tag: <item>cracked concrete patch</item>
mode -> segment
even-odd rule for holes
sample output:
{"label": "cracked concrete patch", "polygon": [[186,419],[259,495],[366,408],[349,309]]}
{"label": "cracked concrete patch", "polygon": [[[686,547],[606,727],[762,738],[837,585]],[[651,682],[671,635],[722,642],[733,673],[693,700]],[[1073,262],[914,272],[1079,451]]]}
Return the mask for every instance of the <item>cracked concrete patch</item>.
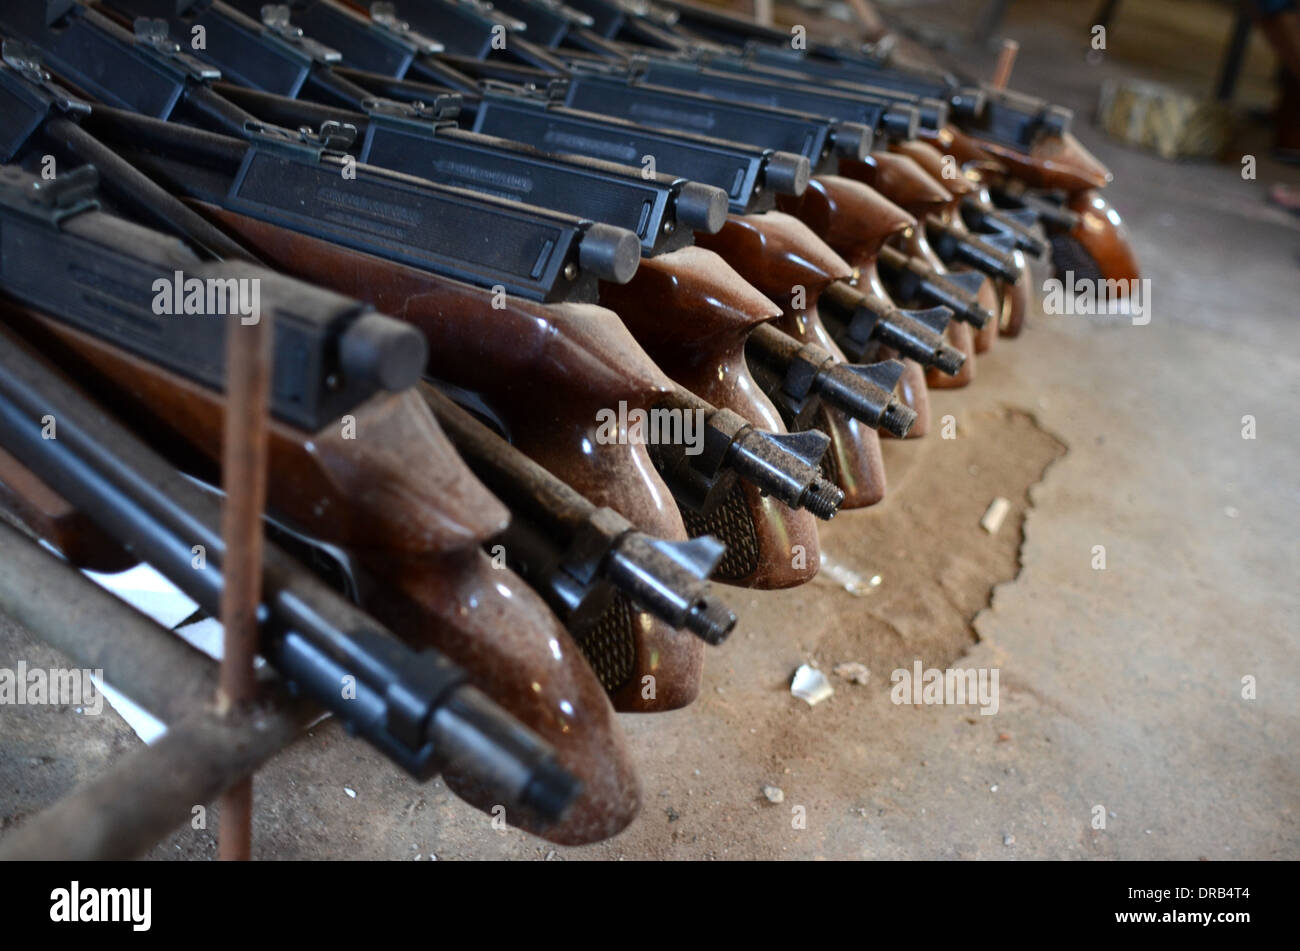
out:
{"label": "cracked concrete patch", "polygon": [[[947,667],[976,641],[974,618],[988,603],[994,587],[1018,575],[1021,526],[1030,507],[1030,491],[1047,467],[1065,451],[1062,443],[1035,423],[1031,414],[1010,407],[970,411],[955,406],[956,438],[929,437],[918,441],[888,442],[885,447],[891,490],[886,503],[870,510],[845,513],[822,530],[823,547],[840,562],[883,579],[878,589],[863,599],[841,592],[805,605],[803,598],[763,597],[764,619],[790,612],[796,620],[817,609],[825,615],[815,642],[802,644],[815,657],[829,663],[855,659],[878,671],[889,671],[920,658],[926,666]],[[978,524],[990,500],[1001,495],[1011,501],[1010,511],[1000,531],[992,537]]]}

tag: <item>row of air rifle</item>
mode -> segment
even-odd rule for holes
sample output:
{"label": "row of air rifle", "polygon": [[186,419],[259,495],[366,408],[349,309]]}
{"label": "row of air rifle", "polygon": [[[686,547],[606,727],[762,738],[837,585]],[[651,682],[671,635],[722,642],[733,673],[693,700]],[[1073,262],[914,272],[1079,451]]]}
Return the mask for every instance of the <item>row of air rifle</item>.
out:
{"label": "row of air rifle", "polygon": [[[1027,257],[1052,252],[1106,277],[1127,277],[1133,262],[1099,189],[1109,176],[1068,133],[1069,113],[1042,101],[892,64],[880,48],[792,47],[786,35],[699,8],[587,0],[403,0],[399,5],[316,0],[265,6],[258,0],[9,0],[0,7],[0,334],[0,505],[82,567],[117,570],[143,559],[215,614],[222,575],[193,572],[188,553],[200,543],[221,562],[212,498],[223,428],[224,338],[239,318],[158,314],[156,282],[189,279],[234,289],[252,281],[275,330],[263,653],[279,674],[418,777],[440,769],[453,790],[484,811],[505,803],[509,821],[558,843],[581,844],[617,834],[638,812],[640,789],[614,713],[679,709],[697,696],[706,645],[720,645],[736,623],[722,586],[785,588],[809,581],[820,564],[816,520],[880,502],[886,489],[879,437],[919,437],[930,427],[926,388],[968,384],[978,353],[1019,332],[1028,301]],[[354,674],[364,687],[364,703],[337,703],[337,679]],[[58,420],[58,440],[39,438],[46,418]]]}

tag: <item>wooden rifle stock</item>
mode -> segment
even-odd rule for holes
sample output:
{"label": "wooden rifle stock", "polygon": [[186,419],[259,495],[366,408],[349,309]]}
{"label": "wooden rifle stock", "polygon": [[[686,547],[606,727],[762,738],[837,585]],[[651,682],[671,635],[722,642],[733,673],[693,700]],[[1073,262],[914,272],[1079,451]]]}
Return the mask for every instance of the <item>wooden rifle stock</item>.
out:
{"label": "wooden rifle stock", "polygon": [[[1121,296],[1127,296],[1131,281],[1140,280],[1140,268],[1119,215],[1104,196],[1097,189],[1088,189],[1070,194],[1067,205],[1080,218],[1066,237],[1082,248],[1094,266],[1096,273],[1086,276],[1121,282],[1118,287]],[[1062,246],[1054,240],[1054,255],[1059,273],[1071,266],[1062,260]],[[1076,267],[1076,271],[1083,273],[1084,267]]]}
{"label": "wooden rifle stock", "polygon": [[[923,171],[942,186],[952,197],[951,201],[938,212],[940,218],[955,230],[964,233],[968,231],[960,213],[960,205],[964,197],[976,191],[978,186],[961,174],[944,175],[944,155],[937,149],[924,141],[912,140],[907,142],[893,143],[890,147],[893,152],[910,159]],[[1029,278],[1023,255],[1017,252],[1021,266],[1021,277],[1014,285],[985,278],[979,290],[980,303],[999,317],[973,333],[976,353],[983,353],[991,348],[1000,328],[1009,317],[1009,311],[1013,305],[1010,298],[1011,288],[1019,286],[1022,298],[1026,297]]]}
{"label": "wooden rifle stock", "polygon": [[139,562],[135,557],[4,450],[0,448],[0,511],[55,547],[76,567],[96,572],[115,573],[129,569]]}
{"label": "wooden rifle stock", "polygon": [[[778,309],[711,252],[694,246],[644,260],[635,277],[627,285],[602,285],[602,302],[615,311],[658,365],[672,378],[713,405],[729,409],[759,428],[778,433],[787,431],[778,413],[752,377],[745,360],[745,340],[755,326],[778,315]],[[729,548],[715,575],[718,580],[757,588],[784,588],[803,583],[815,575],[820,563],[818,537],[813,516],[806,510],[794,510],[743,480],[731,489],[732,495],[714,512],[704,516],[684,509],[682,513],[691,534],[715,533]],[[802,546],[805,558],[796,557],[795,546]]]}
{"label": "wooden rifle stock", "polygon": [[[537,595],[508,569],[495,569],[479,545],[503,527],[509,512],[481,486],[455,454],[416,389],[372,398],[355,411],[350,439],[340,423],[310,434],[271,420],[269,502],[278,515],[320,540],[349,550],[367,574],[363,598],[366,609],[407,640],[436,647],[468,670],[476,685],[554,746],[560,762],[583,782],[583,791],[560,822],[544,827],[510,816],[527,830],[562,844],[582,844],[613,836],[630,822],[639,808],[639,789],[626,745],[603,689],[567,633]],[[150,430],[154,440],[180,441],[210,460],[220,459],[225,396],[36,312],[10,308],[5,319],[123,415]],[[495,800],[453,767],[444,773],[449,787],[481,810],[490,810]]]}
{"label": "wooden rifle stock", "polygon": [[[993,160],[1005,175],[1028,188],[1067,192],[1066,205],[1081,218],[1067,235],[1054,237],[1055,258],[1063,258],[1057,272],[1069,268],[1081,273],[1087,268],[1089,277],[1124,281],[1140,279],[1140,268],[1119,216],[1098,192],[1111,180],[1111,173],[1071,134],[1044,137],[1028,154],[979,140],[951,127],[947,127],[926,139],[943,153],[954,156],[960,164]],[[1074,247],[1061,247],[1061,240],[1069,240]],[[1119,289],[1126,292],[1128,285],[1123,284]]]}
{"label": "wooden rifle stock", "polygon": [[968,134],[955,126],[950,124],[938,129],[920,129],[917,139],[931,145],[945,155],[952,156],[960,167],[971,163],[993,163],[1005,173],[1007,169],[982,147],[980,143]]}
{"label": "wooden rifle stock", "polygon": [[952,201],[952,194],[908,157],[887,151],[874,151],[861,160],[841,160],[838,174],[869,186],[919,220],[923,220],[925,214],[940,211]]}
{"label": "wooden rifle stock", "polygon": [[1029,153],[1019,151],[997,142],[976,140],[982,149],[1008,169],[1009,173],[1031,187],[1049,190],[1062,190],[1071,194],[1105,187],[1113,177],[1108,169],[1087,150],[1072,133],[1067,132],[1062,135],[1042,136],[1034,145]]}
{"label": "wooden rifle stock", "polygon": [[1061,190],[1071,193],[1104,187],[1112,178],[1110,171],[1086,149],[1072,133],[1039,136],[1028,153],[1003,143],[981,138],[950,125],[937,130],[921,130],[919,137],[944,153],[952,156],[961,164],[993,160],[1009,175],[1024,183],[1028,187],[1049,190]]}
{"label": "wooden rifle stock", "polygon": [[[876,257],[886,241],[897,238],[916,228],[916,218],[869,186],[842,176],[824,175],[813,178],[802,197],[779,200],[779,207],[799,219],[841,256],[857,271],[856,284],[870,284],[873,293],[890,300],[876,269]],[[903,400],[918,414],[909,436],[917,439],[927,433],[930,419],[926,372],[916,361],[904,358],[888,348],[882,348],[881,356],[902,359],[906,369],[899,387]]]}
{"label": "wooden rifle stock", "polygon": [[[481,395],[514,444],[594,503],[612,508],[648,534],[672,541],[688,538],[678,509],[643,445],[628,440],[622,427],[615,442],[598,439],[597,410],[647,407],[675,387],[649,360],[613,313],[591,304],[545,305],[480,289],[198,202],[199,209],[256,251],[262,259],[295,276],[356,296],[387,314],[417,326],[428,338],[431,375]],[[634,607],[620,594],[604,619],[579,645],[599,671],[616,709],[627,712],[649,712],[683,707],[697,697],[703,662],[703,643],[689,632],[677,630]]]}
{"label": "wooden rifle stock", "polygon": [[[907,156],[886,152],[873,152],[863,161],[840,161],[841,175],[867,185],[903,209],[921,223],[929,213],[941,211],[952,201],[952,195]],[[936,388],[958,388],[969,384],[975,376],[975,346],[973,330],[963,322],[953,321],[948,326],[946,335],[950,343],[965,355],[966,359],[958,373],[948,376],[932,370],[925,375],[928,386]],[[897,242],[908,254],[922,258],[939,273],[948,272],[929,244],[923,228],[919,224],[898,235]]]}
{"label": "wooden rifle stock", "polygon": [[[713,250],[733,266],[743,278],[778,305],[781,311],[774,324],[798,340],[813,342],[841,360],[846,359],[821,322],[817,310],[817,299],[830,283],[852,277],[852,267],[795,217],[775,211],[759,215],[731,216],[719,234],[697,236],[697,245]],[[845,495],[844,508],[862,508],[882,500],[887,486],[878,433],[835,407],[821,405],[813,425],[832,436],[828,468]]]}

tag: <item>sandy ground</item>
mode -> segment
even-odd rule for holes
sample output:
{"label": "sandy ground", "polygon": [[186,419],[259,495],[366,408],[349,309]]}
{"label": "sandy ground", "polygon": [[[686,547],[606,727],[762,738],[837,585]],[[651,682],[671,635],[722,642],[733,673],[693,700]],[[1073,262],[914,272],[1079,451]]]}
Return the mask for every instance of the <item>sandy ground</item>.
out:
{"label": "sandy ground", "polygon": [[[1300,793],[1300,600],[1296,587],[1298,342],[1296,324],[1300,222],[1266,206],[1268,183],[1300,177],[1260,157],[1260,180],[1243,182],[1234,165],[1174,165],[1106,143],[1086,120],[1099,75],[1125,72],[1123,61],[1084,62],[1085,13],[1054,2],[1060,21],[1028,24],[1025,4],[1014,6],[1007,30],[1023,40],[1017,84],[1077,108],[1079,136],[1116,172],[1111,200],[1123,212],[1151,283],[1153,318],[1148,326],[1038,315],[1019,340],[999,342],[967,390],[934,394],[934,414],[955,416],[958,436],[887,445],[891,493],[883,506],[838,517],[824,533],[824,548],[838,566],[881,584],[859,597],[829,578],[783,593],[730,592],[742,619],[729,644],[711,653],[700,702],[676,714],[622,718],[640,767],[645,806],[636,823],[608,844],[565,850],[515,831],[500,833],[435,781],[421,788],[331,725],[286,752],[258,776],[254,855],[263,858],[679,858],[1298,858]],[[0,834],[139,742],[115,714],[92,718],[59,708],[7,708],[0,716]],[[972,706],[912,706],[890,702],[890,672],[918,658],[925,666],[997,669],[1000,689],[996,715]],[[814,708],[789,695],[789,677],[802,662],[830,669],[851,660],[871,669],[866,686],[831,675],[835,695]],[[57,664],[56,656],[0,621],[0,663]],[[212,835],[186,829],[154,849],[153,857],[211,857]],[[995,495],[1009,499],[1012,513],[993,537],[977,524]],[[1245,415],[1256,417],[1257,439],[1241,438]],[[1245,677],[1256,679],[1255,699],[1242,697]],[[1093,568],[1097,545],[1105,546],[1105,570]],[[779,804],[762,794],[770,784],[784,793]]]}

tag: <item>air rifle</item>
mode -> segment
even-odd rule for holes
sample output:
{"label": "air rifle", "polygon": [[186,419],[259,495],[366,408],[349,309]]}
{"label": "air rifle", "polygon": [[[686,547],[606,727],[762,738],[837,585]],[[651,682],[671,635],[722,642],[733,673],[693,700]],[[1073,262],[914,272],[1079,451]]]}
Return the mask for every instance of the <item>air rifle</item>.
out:
{"label": "air rifle", "polygon": [[[865,185],[836,175],[818,176],[801,198],[783,200],[781,206],[841,258],[843,270],[833,275],[837,281],[849,281],[854,287],[884,300],[890,299],[877,271],[877,257],[886,242],[904,237],[915,225],[915,218]],[[965,355],[941,350],[916,348],[914,353],[881,346],[878,339],[871,355],[877,359],[896,357],[904,360],[905,370],[900,386],[904,401],[919,415],[909,435],[920,437],[927,431],[929,418],[925,367],[962,370]],[[772,232],[764,241],[782,258],[797,262],[808,257],[814,245],[792,227],[780,227],[780,218],[767,224],[756,218],[751,226],[760,233]],[[859,353],[870,338],[860,339],[865,326],[859,328],[859,340],[837,337],[843,330],[833,322],[823,322],[818,309],[810,309],[805,320],[841,345]],[[933,327],[942,322],[942,331],[951,341],[944,345],[956,350],[949,310],[927,316]],[[908,324],[908,337],[915,338],[912,325]],[[878,336],[885,328],[875,329]]]}
{"label": "air rifle", "polygon": [[[673,44],[672,35],[657,24],[651,24],[649,16],[625,17],[624,24],[646,25],[643,35],[614,43],[601,42],[585,27],[568,34],[586,53],[553,44],[552,52],[573,71],[599,64],[602,58],[614,71],[634,75],[645,84],[703,94],[734,103],[748,103],[813,116],[825,116],[866,126],[882,141],[889,137],[912,138],[922,123],[933,129],[942,128],[947,119],[947,104],[936,99],[925,100],[897,89],[827,83],[786,71],[771,71],[720,55],[721,50],[687,49],[684,43]],[[530,28],[538,17],[551,17],[548,7],[523,1],[515,4],[511,13]],[[434,0],[421,8],[425,24],[432,29],[440,12],[458,6],[457,0]],[[523,35],[534,40],[529,29]]]}
{"label": "air rifle", "polygon": [[[123,105],[136,112],[102,106],[81,121],[139,166],[149,149],[169,156],[153,155],[145,171],[156,178],[185,180],[193,197],[221,198],[230,205],[287,225],[304,227],[360,250],[387,253],[420,266],[444,269],[463,279],[504,285],[508,291],[547,300],[578,293],[593,297],[597,279],[624,281],[634,273],[639,254],[638,239],[627,231],[560,213],[454,189],[353,161],[344,150],[354,138],[354,130],[329,124],[317,134],[264,124],[211,89],[216,70],[194,64],[163,31],[143,21],[135,38],[105,17],[79,5],[70,5],[53,27],[44,24],[39,0],[19,0],[0,10],[0,29],[18,30],[37,47],[55,72],[105,101]],[[158,120],[179,113],[237,135],[238,139]],[[464,234],[492,235],[491,241],[465,243]]]}
{"label": "air rifle", "polygon": [[452,65],[480,80],[493,79],[517,84],[554,85],[557,98],[565,107],[664,129],[697,134],[805,157],[815,172],[831,166],[841,156],[860,157],[870,149],[875,132],[862,124],[762,105],[747,104],[645,83],[635,74],[603,62],[575,64],[562,78],[539,70],[502,67],[480,61],[444,56]]}
{"label": "air rifle", "polygon": [[906,156],[933,178],[940,180],[952,198],[948,206],[926,216],[928,243],[945,265],[957,271],[976,270],[986,275],[978,295],[994,307],[999,319],[976,335],[976,352],[988,350],[998,335],[1016,336],[1030,307],[1031,279],[1026,253],[1040,254],[1048,247],[1031,214],[1022,212],[1018,220],[995,210],[980,175],[991,168],[988,163],[967,167],[962,174],[952,175],[944,157],[932,144],[918,141],[893,146],[893,150]]}
{"label": "air rifle", "polygon": [[44,67],[38,52],[24,42],[0,36],[0,162],[42,164],[43,172],[47,156],[63,161],[94,164],[113,199],[129,207],[137,218],[167,230],[185,234],[191,245],[212,257],[253,260],[252,255],[84,129],[80,123],[91,111],[91,105],[58,83]]}
{"label": "air rifle", "polygon": [[[400,221],[418,217],[410,205],[431,186],[412,178],[394,184],[376,170],[372,205],[356,205],[369,195],[359,166],[356,180],[341,185],[321,166],[322,148],[261,151],[258,145],[101,107],[87,119],[136,163],[184,195],[237,215],[222,221],[227,225],[250,217],[403,264],[413,263],[450,278],[472,275],[478,285],[514,294],[522,287],[520,297],[548,301],[561,297],[582,302],[594,288],[561,272],[539,289],[545,272],[534,281],[517,270],[490,270],[484,266],[485,256],[499,260],[503,242],[486,221],[478,222],[493,239],[469,246],[465,253],[476,255],[470,260],[453,258],[461,233],[478,233],[471,218],[460,223],[432,217],[415,222],[445,238],[446,253],[431,255],[384,235],[376,236],[355,227],[361,220],[360,208],[383,204],[375,212],[399,213],[393,202],[408,201]],[[712,487],[728,471],[735,472],[793,507],[807,506],[821,517],[830,517],[839,503],[834,491],[815,476],[815,457],[793,452],[776,438],[744,426],[695,399],[670,408],[705,412],[709,419],[710,451],[693,458],[666,463],[665,469]],[[345,203],[354,213],[345,228],[334,209]],[[589,235],[602,227],[635,240],[631,234],[587,221]],[[170,148],[170,159],[139,147]],[[329,286],[333,275],[327,273],[315,279]],[[539,210],[519,207],[518,216]],[[541,246],[545,260],[553,260],[545,245]],[[705,497],[691,487],[691,494],[701,500]]]}
{"label": "air rifle", "polygon": [[[644,533],[672,541],[688,538],[677,507],[661,473],[679,483],[677,490],[725,499],[735,484],[735,469],[715,467],[712,455],[686,456],[682,446],[648,446],[627,437],[626,429],[602,434],[598,413],[652,409],[702,410],[708,442],[766,445],[773,437],[743,425],[732,430],[729,418],[668,380],[649,360],[610,311],[584,304],[540,304],[479,289],[214,208],[204,209],[270,260],[300,277],[333,285],[338,291],[359,295],[422,330],[430,342],[430,374],[476,397],[478,408],[511,443],[598,506],[613,508]],[[606,683],[619,710],[671,709],[692,701],[698,689],[702,642],[632,608],[621,597],[601,621],[592,639],[606,655],[602,665],[613,672]],[[807,472],[812,486],[817,471],[771,442],[779,472]],[[644,678],[654,675],[654,693],[646,692]],[[734,538],[711,530],[731,549]],[[751,514],[732,524],[746,529]]]}
{"label": "air rifle", "polygon": [[[331,140],[350,137],[346,129],[327,123],[323,135],[314,137],[252,122],[246,124],[245,139],[236,139],[101,106],[85,120],[149,173],[189,198],[306,232],[360,250],[538,300],[588,300],[598,276],[622,281],[629,277],[626,254],[636,255],[634,235],[618,229],[485,197],[472,201],[463,192],[358,164],[353,178],[344,177],[349,165]],[[838,493],[817,476],[810,446],[799,443],[800,452],[711,408],[691,401],[676,409],[707,412],[711,450],[694,459],[666,461],[661,467],[672,476],[689,476],[708,489],[729,473],[739,473],[786,503],[830,517],[838,503]],[[93,85],[101,82],[82,63],[66,62],[81,82]],[[133,52],[128,40],[104,27],[99,33],[118,50]],[[461,246],[464,233],[491,235],[491,239]],[[572,250],[579,241],[582,249],[575,261]],[[554,226],[571,228],[567,239]],[[578,265],[593,266],[588,274]],[[674,450],[662,450],[660,460]]]}
{"label": "air rifle", "polygon": [[[424,367],[426,350],[423,338],[411,328],[353,300],[244,262],[204,262],[180,241],[100,211],[96,196],[98,176],[93,166],[83,166],[45,182],[14,166],[0,166],[0,215],[7,247],[0,261],[0,291],[172,369],[182,369],[207,386],[221,387],[225,377],[225,318],[255,322],[264,314],[275,314],[272,410],[280,418],[314,432],[381,391],[397,392],[414,384]],[[185,319],[189,310],[207,316]]]}
{"label": "air rifle", "polygon": [[[645,255],[689,243],[692,230],[715,230],[721,226],[729,200],[718,188],[599,160],[543,153],[531,147],[461,129],[456,125],[460,96],[428,89],[435,96],[417,104],[381,98],[334,70],[339,54],[321,47],[288,22],[286,7],[264,9],[262,26],[216,0],[205,5],[191,4],[190,17],[172,16],[163,21],[179,36],[193,23],[230,24],[244,31],[236,41],[208,46],[201,55],[249,90],[223,83],[215,89],[228,100],[269,123],[290,128],[321,127],[328,123],[351,126],[357,133],[347,148],[359,161],[454,186],[558,210],[636,232]],[[159,7],[149,0],[111,0],[113,8],[134,15]],[[274,57],[284,64],[280,76],[263,61]],[[292,69],[301,59],[309,71],[305,81]],[[327,104],[294,100],[310,93]]]}
{"label": "air rifle", "polygon": [[[219,387],[224,377],[221,319],[185,319],[179,309],[171,320],[156,313],[155,274],[171,276],[184,269],[201,285],[210,273],[223,289],[229,281],[257,282],[261,313],[274,313],[276,335],[273,410],[280,418],[313,432],[355,408],[381,388],[396,392],[412,385],[424,370],[427,355],[424,338],[413,328],[374,312],[357,301],[248,265],[199,261],[182,243],[95,209],[93,167],[84,167],[43,184],[11,167],[0,167],[0,224],[14,243],[0,265],[0,290],[71,325],[119,345],[208,386]],[[666,619],[716,642],[735,620],[700,587],[720,552],[710,553],[711,539],[701,539],[683,552],[659,540],[612,535],[602,547],[595,540],[614,526],[607,517],[596,527],[571,525],[585,501],[552,477],[544,481],[541,468],[527,462],[531,483],[551,490],[553,502],[567,494],[568,522],[556,511],[544,526],[547,538],[559,531],[582,551],[578,564],[599,551],[602,557],[621,545],[627,552],[610,554],[615,576],[627,580],[628,593],[662,606]],[[651,552],[648,563],[638,563],[631,551]],[[589,582],[596,568],[576,569]],[[573,538],[581,531],[588,536],[580,546]],[[557,582],[544,591],[576,586]],[[516,488],[511,495],[522,502],[526,497]],[[533,502],[534,511],[545,512],[547,506]],[[682,566],[694,565],[693,580]],[[51,266],[60,277],[49,280]]]}
{"label": "air rifle", "polygon": [[[546,85],[557,78],[569,80],[561,84],[564,106],[637,121],[650,125],[711,136],[802,155],[817,167],[841,154],[861,155],[870,147],[874,130],[858,123],[810,116],[792,110],[750,106],[643,84],[611,74],[607,63],[566,63],[519,36],[519,29],[507,29],[504,55],[493,56],[494,39],[505,24],[479,4],[430,2],[404,5],[399,13],[418,30],[440,36],[449,51],[436,59],[478,81],[494,79],[519,84]],[[878,125],[889,111],[893,125],[897,116],[907,116],[906,108],[882,102]],[[470,24],[469,36],[460,34],[461,24]]]}
{"label": "air rifle", "polygon": [[857,48],[841,44],[813,42],[808,50],[791,50],[789,34],[679,0],[671,0],[666,6],[681,17],[674,28],[688,38],[693,37],[744,50],[747,63],[778,63],[830,82],[852,81],[892,87],[919,96],[948,100],[954,124],[939,130],[922,130],[922,137],[962,164],[994,160],[1019,187],[1064,193],[1064,206],[1087,221],[1086,225],[1053,235],[1053,243],[1064,265],[1111,279],[1136,279],[1140,271],[1117,213],[1098,192],[1112,178],[1108,170],[1071,134],[1072,112],[1038,98],[1004,89],[981,86],[979,98],[969,94],[970,88],[940,69],[893,63],[889,43]]}
{"label": "air rifle", "polygon": [[964,130],[986,142],[1026,151],[1044,136],[1067,134],[1073,116],[1069,110],[1023,94],[964,83],[939,69],[904,68],[890,64],[887,46],[853,48],[847,45],[810,41],[808,50],[796,50],[790,45],[790,33],[762,26],[727,13],[673,0],[663,5],[677,13],[679,29],[686,35],[698,35],[743,54],[748,62],[802,73],[825,82],[863,84],[886,87],[915,96],[941,100],[949,105],[952,117]]}
{"label": "air rifle", "polygon": [[[535,89],[515,83],[476,79],[430,56],[428,48],[411,45],[400,55],[391,55],[383,43],[398,42],[411,30],[406,21],[398,19],[390,4],[373,4],[369,19],[334,0],[300,0],[292,5],[291,19],[309,36],[341,54],[343,65],[331,67],[331,73],[367,89],[372,95],[402,102],[429,104],[454,93],[461,97],[460,125],[472,131],[525,143],[550,153],[568,153],[640,168],[652,156],[659,169],[685,180],[721,188],[727,193],[732,212],[743,213],[768,209],[778,193],[797,194],[807,183],[809,163],[805,157],[692,133],[654,129],[632,122],[566,108],[560,100],[564,84],[547,82]],[[230,4],[252,18],[261,16],[262,0],[235,0]],[[550,74],[524,71],[518,77],[527,83]],[[262,88],[259,83],[239,80]]]}
{"label": "air rifle", "polygon": [[[907,155],[885,151],[872,153],[862,162],[840,164],[841,177],[852,180],[845,187],[856,183],[865,184],[920,222],[952,206],[953,196],[941,183]],[[984,330],[986,340],[997,333],[991,317],[997,305],[996,289],[979,273],[952,274],[952,283],[960,285],[964,282],[971,299],[966,307],[953,310],[959,321],[950,325],[947,334],[952,345],[963,352],[967,359],[959,373],[951,377],[930,373],[932,384],[943,387],[964,386],[973,379],[978,338],[965,324],[970,320],[975,331]],[[894,236],[893,241],[910,256],[924,260],[938,274],[949,274],[938,255],[929,244],[925,227],[912,226]]]}
{"label": "air rifle", "polygon": [[[742,278],[771,300],[777,313],[769,329],[758,328],[747,343],[750,368],[792,428],[814,427],[829,434],[832,441],[826,464],[829,477],[845,492],[845,508],[860,508],[880,502],[885,492],[885,474],[874,414],[853,413],[852,407],[819,397],[815,402],[802,395],[810,386],[807,369],[829,357],[841,372],[847,372],[848,361],[818,316],[820,298],[827,287],[852,276],[851,266],[806,226],[792,216],[776,211],[754,216],[733,216],[717,236],[707,236],[700,244],[721,255]],[[804,349],[810,358],[774,368],[756,348],[759,332],[769,336],[778,331],[787,351]],[[900,365],[885,363],[876,369],[891,368],[876,382],[892,392]],[[920,419],[904,391],[909,425],[895,430],[910,433]],[[889,358],[882,350],[856,362],[871,363]],[[804,412],[810,414],[806,420],[796,417]]]}
{"label": "air rifle", "polygon": [[[366,607],[410,642],[433,644],[467,669],[478,685],[551,743],[565,766],[582,779],[584,791],[562,822],[542,828],[521,816],[518,823],[558,842],[587,842],[613,835],[635,816],[638,798],[628,754],[599,681],[541,601],[509,571],[496,568],[478,548],[506,525],[508,512],[465,470],[414,389],[398,393],[378,393],[348,408],[348,418],[303,431],[283,421],[283,403],[272,401],[270,502],[279,516],[318,539],[348,550],[370,583],[360,585]],[[202,373],[205,356],[198,347],[174,351],[175,373],[119,347],[118,342],[142,354],[158,323],[173,323],[172,336],[192,330],[198,338],[238,319],[196,315],[160,316],[140,311],[139,299],[148,300],[150,276],[140,272],[139,249],[147,246],[149,232],[92,209],[68,210],[58,225],[84,252],[55,258],[68,263],[56,279],[79,291],[55,317],[7,304],[7,319],[66,367],[169,451],[184,443],[198,453],[174,455],[173,460],[206,475],[203,462],[219,455],[225,402]],[[263,275],[306,293],[288,295],[293,309],[273,315],[288,324],[330,295],[269,272]],[[496,802],[476,783],[451,769],[448,784],[484,810]],[[336,372],[326,364],[276,363],[322,386]],[[112,333],[94,333],[94,317],[110,294],[117,321]],[[93,252],[95,240],[121,243],[118,259]],[[277,346],[293,345],[293,336],[277,335]],[[17,233],[12,220],[4,220],[5,234]]]}
{"label": "air rifle", "polygon": [[[559,818],[580,790],[574,778],[558,766],[549,747],[468,682],[464,672],[436,650],[410,650],[373,619],[338,596],[271,544],[264,551],[261,612],[262,652],[280,674],[417,778],[426,779],[450,764],[485,783],[513,808],[552,820]],[[225,553],[218,503],[183,477],[32,354],[7,331],[0,331],[0,444],[107,532],[150,562],[212,615],[219,611]],[[58,439],[43,439],[41,419],[50,414],[58,421]],[[193,569],[193,545],[203,545],[208,559],[205,570]],[[355,699],[347,699],[338,686],[348,677],[355,686]]]}
{"label": "air rifle", "polygon": [[[779,312],[774,304],[745,282],[715,254],[701,248],[687,248],[650,261],[634,286],[605,288],[603,302],[616,311],[653,360],[690,391],[755,428],[770,431],[787,445],[818,459],[826,448],[828,436],[810,427],[820,400],[815,396],[788,420],[798,432],[786,434],[787,422],[760,385],[746,356],[746,345],[755,331]],[[722,530],[730,550],[719,570],[718,579],[763,588],[786,587],[805,581],[817,570],[819,547],[814,523],[806,512],[793,512],[748,484],[734,487],[719,506],[706,500],[682,507],[689,532]],[[775,372],[768,374],[774,392],[779,393],[782,378]],[[801,560],[791,556],[794,545],[801,546],[810,557]]]}
{"label": "air rifle", "polygon": [[[523,143],[550,153],[567,153],[644,168],[652,158],[656,169],[680,178],[717,187],[726,192],[731,213],[754,213],[772,208],[778,194],[799,194],[806,187],[811,167],[806,157],[694,133],[657,128],[646,124],[568,108],[563,103],[563,84],[537,89],[496,81],[485,81],[470,92],[459,92],[462,101],[460,120],[470,130]],[[431,87],[343,69],[342,73],[377,94],[405,101],[427,101]]]}

